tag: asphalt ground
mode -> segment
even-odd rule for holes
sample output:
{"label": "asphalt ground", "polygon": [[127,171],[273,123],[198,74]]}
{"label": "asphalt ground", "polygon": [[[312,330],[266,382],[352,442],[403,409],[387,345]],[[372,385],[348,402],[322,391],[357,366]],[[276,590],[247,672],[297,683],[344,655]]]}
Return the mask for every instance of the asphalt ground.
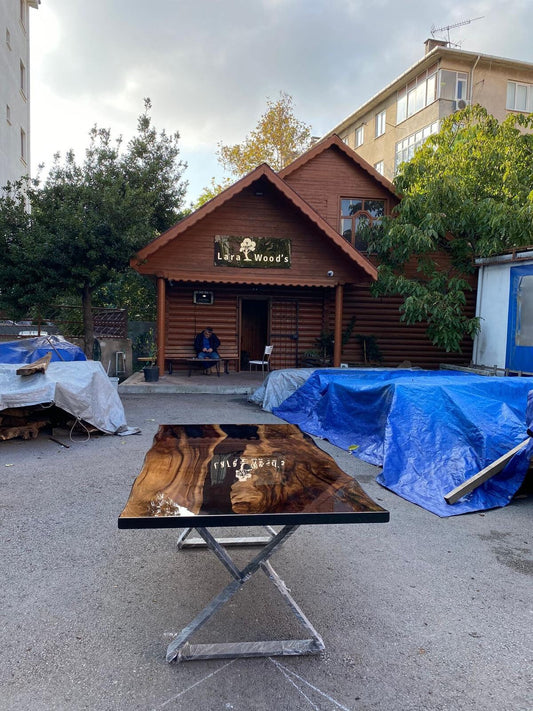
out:
{"label": "asphalt ground", "polygon": [[[94,436],[88,441],[57,436],[70,447],[63,447],[42,434],[33,441],[12,440],[0,443],[1,581],[0,710],[5,711],[77,710],[308,711],[529,711],[533,710],[532,652],[533,604],[533,557],[531,551],[533,496],[517,499],[503,509],[442,519],[394,495],[374,482],[378,470],[325,442],[319,442],[348,474],[355,476],[369,495],[392,513],[389,524],[302,526],[271,561],[326,643],[326,651],[317,656],[201,661],[168,664],[164,658],[168,643],[229,580],[229,574],[209,551],[176,551],[177,529],[117,530],[117,520],[159,423],[265,423],[279,421],[238,395],[122,395],[129,426],[141,427],[142,434],[126,437]],[[302,637],[276,590],[259,573],[199,632],[196,641]],[[232,553],[238,561],[250,552]]]}

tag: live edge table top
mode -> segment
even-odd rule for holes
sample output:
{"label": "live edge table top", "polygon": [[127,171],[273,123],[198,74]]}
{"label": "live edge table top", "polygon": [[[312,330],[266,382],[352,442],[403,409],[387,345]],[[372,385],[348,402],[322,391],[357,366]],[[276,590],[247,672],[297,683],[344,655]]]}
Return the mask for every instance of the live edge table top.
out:
{"label": "live edge table top", "polygon": [[228,424],[191,425],[161,425],[146,456],[142,470],[134,482],[128,501],[118,520],[118,528],[202,527],[229,526],[388,522],[390,514],[368,497],[357,482],[340,469],[333,459],[316,445],[313,440],[296,426],[286,424]]}

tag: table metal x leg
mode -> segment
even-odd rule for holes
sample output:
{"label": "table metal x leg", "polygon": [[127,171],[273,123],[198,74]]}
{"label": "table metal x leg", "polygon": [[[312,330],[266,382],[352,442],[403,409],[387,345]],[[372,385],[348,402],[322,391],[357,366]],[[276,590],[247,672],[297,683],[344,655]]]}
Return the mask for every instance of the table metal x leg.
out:
{"label": "table metal x leg", "polygon": [[[297,530],[298,526],[285,526],[277,533],[271,528],[266,543],[262,549],[242,570],[237,567],[221,543],[205,528],[196,529],[206,546],[210,548],[234,578],[180,633],[168,646],[166,658],[168,662],[175,660],[182,661],[196,659],[251,657],[279,655],[299,655],[321,652],[325,647],[322,639],[290,594],[285,584],[272,567],[268,560],[273,553]],[[299,622],[311,636],[307,639],[203,644],[189,644],[188,639],[209,620],[217,610],[229,600],[251,577],[260,568],[274,584]],[[178,546],[182,548],[191,529],[188,529],[179,539]]]}

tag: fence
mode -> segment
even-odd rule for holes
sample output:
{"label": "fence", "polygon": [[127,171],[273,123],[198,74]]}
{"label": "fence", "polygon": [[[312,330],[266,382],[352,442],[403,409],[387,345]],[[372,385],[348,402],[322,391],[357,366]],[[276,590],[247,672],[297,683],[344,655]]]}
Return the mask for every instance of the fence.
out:
{"label": "fence", "polygon": [[[27,316],[15,322],[5,319],[0,321],[2,335],[25,336],[32,336],[60,334],[66,338],[81,338],[84,334],[82,311],[80,307],[72,306],[61,306],[48,313],[46,317],[33,315]],[[128,338],[128,315],[126,309],[114,309],[94,306],[93,311],[95,338]]]}

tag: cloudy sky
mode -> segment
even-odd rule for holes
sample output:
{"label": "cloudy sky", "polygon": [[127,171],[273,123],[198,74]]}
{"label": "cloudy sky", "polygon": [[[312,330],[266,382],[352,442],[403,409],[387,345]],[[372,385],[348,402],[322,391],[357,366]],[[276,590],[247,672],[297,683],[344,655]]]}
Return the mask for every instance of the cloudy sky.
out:
{"label": "cloudy sky", "polygon": [[[189,181],[188,200],[193,201],[212,178],[224,175],[214,156],[219,141],[225,144],[241,142],[266,108],[267,97],[276,100],[281,90],[293,96],[296,116],[312,126],[313,136],[324,134],[425,54],[423,44],[435,29],[481,18],[449,31],[450,40],[465,50],[513,58],[533,63],[533,0],[404,0],[154,0],[42,0],[39,10],[31,10],[32,163],[34,176],[39,162],[49,166],[55,152],[73,148],[81,159],[93,124],[112,129],[114,136],[132,137],[146,96],[152,100],[155,127],[180,134],[181,157],[189,164],[184,177]],[[435,32],[435,36],[447,39],[447,32]]]}

